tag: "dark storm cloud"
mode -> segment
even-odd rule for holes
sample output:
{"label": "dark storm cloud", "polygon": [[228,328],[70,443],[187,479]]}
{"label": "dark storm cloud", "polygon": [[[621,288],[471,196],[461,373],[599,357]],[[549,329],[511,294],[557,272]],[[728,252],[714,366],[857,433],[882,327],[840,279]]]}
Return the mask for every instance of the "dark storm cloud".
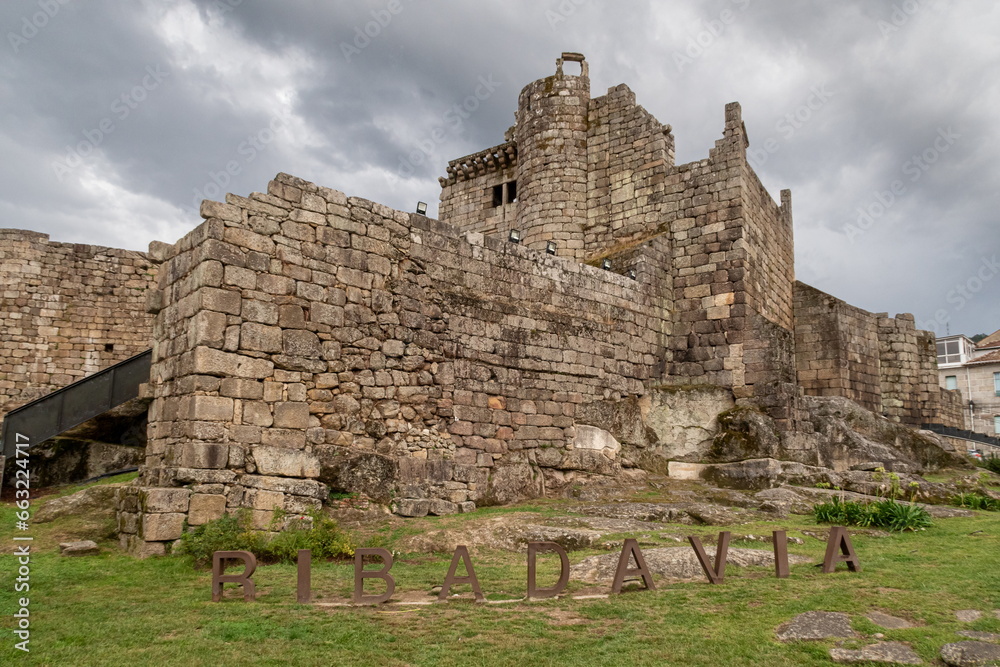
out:
{"label": "dark storm cloud", "polygon": [[[0,4],[5,40],[0,56],[2,225],[44,230],[58,239],[140,248],[152,239],[173,240],[197,223],[196,200],[263,189],[279,170],[407,210],[419,198],[434,203],[446,161],[498,143],[512,121],[518,92],[527,82],[551,73],[561,50],[583,50],[590,64],[593,95],[625,81],[645,108],[675,129],[678,162],[702,159],[722,133],[724,103],[740,100],[751,141],[751,158],[768,191],[794,190],[798,278],[868,310],[912,311],[925,324],[971,334],[1000,327],[1000,277],[982,278],[1000,240],[996,225],[999,134],[995,128],[1000,52],[994,38],[1000,23],[993,3],[937,0],[767,1],[604,3],[593,0],[461,3],[438,0],[381,0],[341,3],[209,0],[133,3],[19,0]],[[106,120],[112,127],[68,174],[54,166],[94,139]],[[51,10],[30,38],[23,35],[44,5]],[[165,72],[150,89],[150,71]]]}

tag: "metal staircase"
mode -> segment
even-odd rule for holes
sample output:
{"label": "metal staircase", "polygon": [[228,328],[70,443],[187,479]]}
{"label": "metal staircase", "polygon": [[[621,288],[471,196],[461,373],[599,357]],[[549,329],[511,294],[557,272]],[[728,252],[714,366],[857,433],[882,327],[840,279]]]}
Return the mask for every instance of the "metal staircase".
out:
{"label": "metal staircase", "polygon": [[17,440],[35,445],[77,426],[139,395],[139,386],[149,380],[152,349],[141,353],[8,412],[4,418],[2,429],[2,454],[6,457],[15,456]]}

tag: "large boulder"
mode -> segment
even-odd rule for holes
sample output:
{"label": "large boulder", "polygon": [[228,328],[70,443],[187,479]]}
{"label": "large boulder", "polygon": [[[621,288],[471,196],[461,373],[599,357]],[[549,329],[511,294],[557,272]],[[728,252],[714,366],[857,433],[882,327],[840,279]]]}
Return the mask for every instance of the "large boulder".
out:
{"label": "large boulder", "polygon": [[114,499],[116,489],[121,488],[125,484],[103,484],[88,487],[71,495],[45,500],[40,503],[32,518],[34,523],[46,523],[65,516],[87,515],[91,517],[114,517],[115,513]]}

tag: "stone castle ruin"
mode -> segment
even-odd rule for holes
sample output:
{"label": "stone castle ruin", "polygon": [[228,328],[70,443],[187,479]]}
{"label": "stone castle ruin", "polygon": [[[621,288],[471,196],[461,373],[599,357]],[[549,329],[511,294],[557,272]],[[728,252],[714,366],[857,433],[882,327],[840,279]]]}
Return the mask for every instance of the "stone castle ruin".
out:
{"label": "stone castle ruin", "polygon": [[260,193],[202,204],[203,223],[173,245],[153,243],[148,254],[51,243],[43,235],[7,230],[0,234],[4,329],[0,392],[10,408],[152,345],[152,372],[140,398],[148,403],[148,436],[139,484],[117,492],[122,543],[136,554],[164,553],[183,531],[243,507],[251,511],[256,528],[270,529],[276,510],[297,514],[322,505],[332,491],[361,492],[406,516],[460,512],[589,485],[612,485],[657,472],[759,484],[762,472],[817,465],[841,471],[876,460],[891,470],[914,471],[954,460],[954,453],[919,425],[959,421],[958,399],[938,386],[933,333],[915,330],[913,316],[869,313],[794,280],[791,193],[773,201],[747,162],[748,135],[737,103],[726,105],[722,136],[702,161],[675,165],[672,129],[648,114],[625,84],[593,98],[583,55],[565,53],[555,74],[526,85],[504,143],[450,162],[441,183],[440,220],[398,211],[281,173]]}

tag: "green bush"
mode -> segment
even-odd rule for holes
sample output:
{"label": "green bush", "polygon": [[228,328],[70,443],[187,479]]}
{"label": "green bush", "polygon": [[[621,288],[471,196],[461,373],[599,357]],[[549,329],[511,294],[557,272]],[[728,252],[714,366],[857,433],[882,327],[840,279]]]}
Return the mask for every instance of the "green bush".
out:
{"label": "green bush", "polygon": [[994,456],[990,456],[978,461],[978,465],[996,474],[1000,474],[1000,457]]}
{"label": "green bush", "polygon": [[923,507],[910,503],[902,503],[890,498],[868,503],[844,500],[834,497],[831,502],[815,505],[813,509],[817,522],[848,526],[884,528],[893,531],[917,530],[931,526],[930,516]]}
{"label": "green bush", "polygon": [[[260,563],[295,562],[299,549],[310,549],[313,557],[321,559],[353,556],[355,547],[349,535],[340,529],[335,521],[316,512],[310,512],[312,527],[305,521],[294,522],[286,529],[274,535],[254,530],[251,524],[249,510],[240,510],[234,514],[221,517],[182,535],[178,553],[191,555],[196,565],[210,566],[213,552],[223,550],[242,550],[252,552]],[[273,527],[285,517],[279,510],[271,523]]]}
{"label": "green bush", "polygon": [[1000,501],[997,500],[980,493],[971,492],[969,493],[960,493],[955,498],[955,503],[959,506],[975,510],[990,511],[1000,511]]}

